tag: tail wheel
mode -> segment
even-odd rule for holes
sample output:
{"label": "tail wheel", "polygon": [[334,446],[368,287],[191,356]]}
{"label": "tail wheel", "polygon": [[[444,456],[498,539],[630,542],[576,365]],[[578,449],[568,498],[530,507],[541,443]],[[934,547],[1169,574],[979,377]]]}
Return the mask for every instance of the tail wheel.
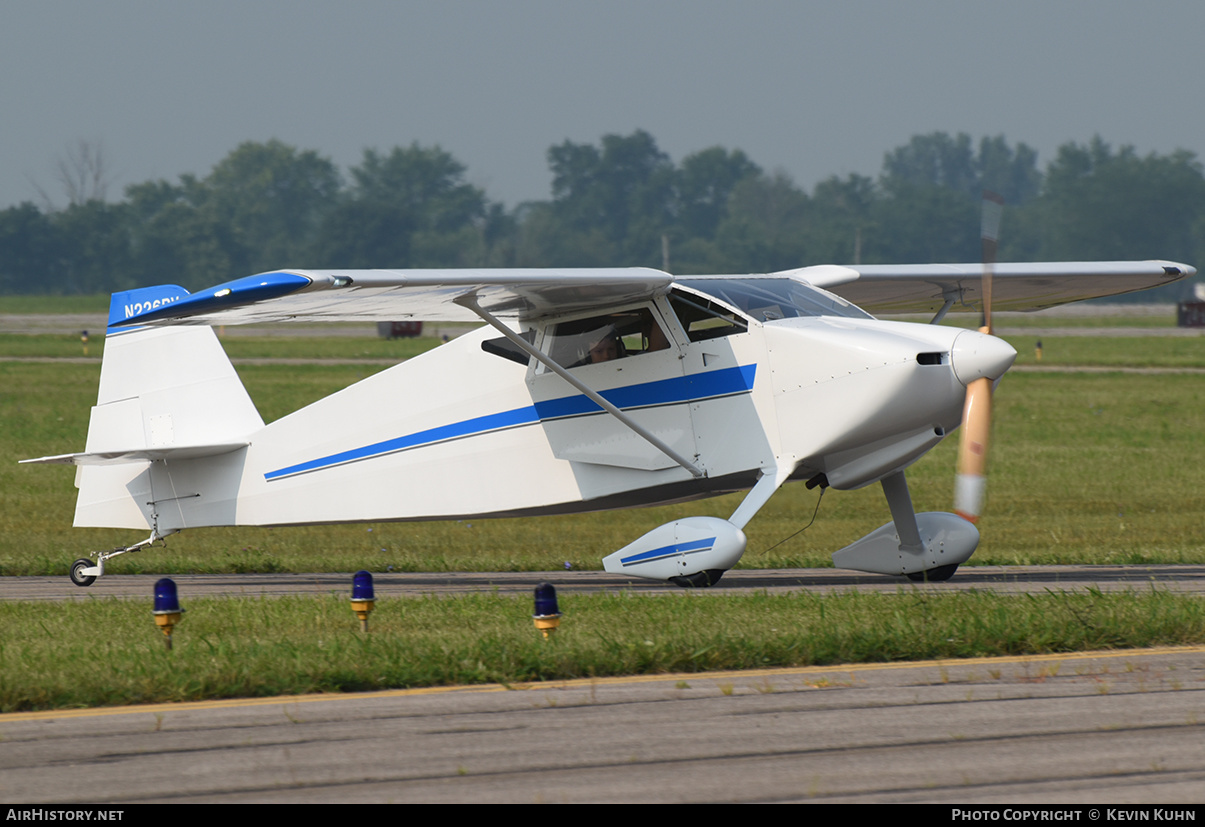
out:
{"label": "tail wheel", "polygon": [[96,580],[96,576],[83,574],[83,571],[96,565],[90,559],[82,558],[77,560],[71,565],[69,573],[70,579],[76,586],[85,587],[92,585]]}

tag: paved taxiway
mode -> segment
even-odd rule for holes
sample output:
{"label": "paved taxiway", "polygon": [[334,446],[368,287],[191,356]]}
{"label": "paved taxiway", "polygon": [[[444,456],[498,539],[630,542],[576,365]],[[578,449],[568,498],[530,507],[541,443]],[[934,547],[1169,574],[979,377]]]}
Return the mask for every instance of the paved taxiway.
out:
{"label": "paved taxiway", "polygon": [[1176,804],[1205,801],[1205,649],[1189,649],[595,680],[536,685],[313,696],[0,716],[0,800],[47,803],[222,802],[871,802]]}
{"label": "paved taxiway", "polygon": [[[740,802],[761,801],[1015,803],[1190,803],[1205,801],[1205,647],[1156,650],[608,679],[517,686],[414,690],[0,715],[0,800],[36,802]],[[752,590],[983,590],[1029,592],[1160,588],[1199,593],[1205,584],[1205,566],[1051,567],[966,567],[949,583],[925,585],[828,569],[730,572],[710,593]],[[376,575],[378,597],[493,590],[523,596],[542,578],[564,591],[628,588],[651,592],[677,589],[594,572]],[[349,575],[304,575],[176,576],[182,596],[348,593]],[[64,578],[0,578],[0,600],[149,599],[155,576],[107,576],[85,590]]]}
{"label": "paved taxiway", "polygon": [[[900,590],[924,589],[937,592],[979,590],[1016,594],[1095,589],[1105,591],[1158,588],[1184,593],[1205,594],[1205,565],[1106,566],[965,566],[946,583],[915,584],[905,579],[833,569],[732,570],[709,592],[758,591],[805,591],[823,593],[855,590],[893,593]],[[595,571],[558,571],[554,572],[450,573],[373,573],[377,598],[412,595],[494,592],[530,596],[536,584],[548,580],[564,593],[598,591],[679,592],[678,588],[665,582],[641,580]],[[268,596],[304,594],[350,593],[351,573],[345,574],[238,574],[173,576],[182,596]],[[0,577],[0,601],[38,601],[85,600],[108,597],[149,598],[158,575],[105,575],[89,588],[77,588],[65,577]]]}

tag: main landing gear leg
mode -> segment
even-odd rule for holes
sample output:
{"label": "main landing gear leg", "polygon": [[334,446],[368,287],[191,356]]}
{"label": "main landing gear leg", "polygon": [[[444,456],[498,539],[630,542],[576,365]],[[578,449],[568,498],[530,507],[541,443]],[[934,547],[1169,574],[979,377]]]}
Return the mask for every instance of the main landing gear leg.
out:
{"label": "main landing gear leg", "polygon": [[[919,554],[924,551],[916,516],[910,496],[904,472],[900,471],[882,480],[881,484],[889,505],[900,542],[900,551]],[[958,563],[940,566],[919,572],[913,572],[906,575],[911,582],[946,582],[953,576],[958,568]]]}

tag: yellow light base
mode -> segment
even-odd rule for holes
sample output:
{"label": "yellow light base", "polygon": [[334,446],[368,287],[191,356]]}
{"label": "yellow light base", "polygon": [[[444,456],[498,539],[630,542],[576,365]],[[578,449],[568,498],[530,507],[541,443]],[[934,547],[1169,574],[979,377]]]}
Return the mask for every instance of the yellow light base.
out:
{"label": "yellow light base", "polygon": [[559,627],[561,615],[533,616],[533,622],[535,626],[543,635],[545,639],[549,638],[551,634]]}
{"label": "yellow light base", "polygon": [[351,600],[351,608],[360,620],[362,631],[367,631],[369,614],[374,610],[375,600]]}

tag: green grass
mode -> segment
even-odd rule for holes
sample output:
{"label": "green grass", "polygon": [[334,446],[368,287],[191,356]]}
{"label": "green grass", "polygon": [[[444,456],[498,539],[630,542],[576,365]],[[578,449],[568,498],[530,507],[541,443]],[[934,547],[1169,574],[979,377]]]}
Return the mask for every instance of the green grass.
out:
{"label": "green grass", "polygon": [[[1005,378],[996,395],[995,429],[983,539],[974,564],[1205,562],[1205,394],[1205,379],[1193,375],[1059,374],[1015,373]],[[568,517],[289,528],[199,528],[170,539],[169,548],[116,558],[109,568],[114,573],[291,571],[539,570],[599,567],[602,556],[668,520],[692,514],[730,516],[741,494],[684,505]],[[0,536],[0,574],[64,574],[70,562],[90,550],[127,544],[138,532],[70,528],[75,496],[71,469],[60,466],[18,466],[16,459],[81,450],[100,368],[94,364],[0,363]],[[769,550],[804,525],[814,512],[817,493],[791,483],[777,493],[747,528],[750,543],[742,567],[830,566],[830,553],[890,519],[879,487],[826,494],[816,524],[800,536]],[[379,365],[247,365],[238,369],[266,421],[270,421],[383,368]],[[907,471],[918,511],[950,509],[956,439],[948,440]],[[1134,340],[1135,357],[1162,365],[1168,340]]]}
{"label": "green grass", "polygon": [[[1201,599],[1160,593],[1017,596],[965,593],[929,596],[903,589],[895,595],[574,595],[561,598],[567,620],[553,641],[542,642],[531,627],[528,601],[495,595],[381,600],[364,637],[343,598],[184,600],[187,611],[168,654],[143,602],[95,599],[75,604],[0,604],[0,711],[467,683],[1039,652],[1204,642]],[[1202,563],[1205,554],[1205,380],[1195,375],[1018,373],[1005,377],[996,394],[995,432],[983,540],[972,564],[1121,563]],[[115,558],[110,573],[504,570],[598,569],[601,557],[667,520],[695,513],[728,517],[741,498],[735,495],[678,506],[568,517],[265,529],[199,529],[171,538],[169,547]],[[99,373],[99,362],[0,364],[0,575],[65,574],[69,563],[89,551],[141,539],[139,532],[69,528],[75,495],[71,468],[16,465],[16,459],[82,449]],[[879,487],[825,494],[815,526],[771,549],[810,520],[819,493],[790,483],[749,524],[745,568],[831,566],[830,553],[890,519]],[[384,368],[378,365],[240,365],[239,372],[267,422]],[[1089,357],[1164,368],[1199,363],[1202,339],[1047,339],[1044,364],[1060,363],[1064,342]],[[950,509],[955,443],[949,440],[907,471],[918,511]],[[258,355],[367,352],[411,342],[232,339]],[[78,339],[0,336],[0,354],[73,355]]]}
{"label": "green grass", "polygon": [[111,298],[109,294],[95,294],[91,295],[60,296],[38,295],[0,295],[0,314],[107,314]]}
{"label": "green grass", "polygon": [[451,684],[504,683],[610,676],[1043,653],[1205,642],[1205,601],[1166,592],[1054,594],[1030,597],[968,592],[935,596],[903,589],[898,594],[790,595],[687,593],[650,597],[623,593],[562,596],[562,626],[547,642],[532,628],[530,600],[491,594],[446,598],[393,598],[378,601],[367,634],[362,633],[345,596],[181,600],[185,611],[169,652],[152,620],[149,602],[110,599],[60,605],[0,603],[0,712],[321,692],[345,692]]}
{"label": "green grass", "polygon": [[269,337],[236,337],[230,334],[221,341],[231,359],[258,359],[273,358],[296,359],[391,359],[399,361],[417,356],[437,346],[441,342],[433,337],[390,340],[378,338],[344,337],[299,338]]}
{"label": "green grass", "polygon": [[[1033,337],[1009,336],[1002,337],[1018,351],[1016,365],[1035,365],[1061,367],[1088,366],[1092,367],[1157,368],[1205,368],[1205,336],[1179,337],[1100,337],[1093,336],[1055,337],[1043,335],[1038,330]],[[1042,344],[1041,360],[1037,359],[1036,344],[1040,340]]]}
{"label": "green grass", "polygon": [[[1001,312],[993,315],[994,328],[1162,328],[1175,327],[1177,322],[1176,309],[1172,306],[1167,306],[1165,311],[1152,316],[1142,312],[1131,315],[1099,315],[1088,313],[1061,313],[1057,310],[1046,313],[1014,312]],[[980,326],[981,319],[978,313],[951,313],[942,321],[944,325],[975,329]],[[898,316],[883,316],[888,318],[921,323],[927,323],[932,316],[928,314],[907,314]]]}
{"label": "green grass", "polygon": [[[229,335],[222,339],[223,347],[232,359],[290,359],[371,360],[390,359],[400,361],[430,350],[441,342],[433,337],[390,340],[381,338],[333,336],[319,338],[246,336]],[[0,356],[27,358],[31,357],[76,358],[86,356],[99,362],[104,350],[103,330],[89,336],[86,348],[78,334],[0,334]]]}
{"label": "green grass", "polygon": [[[1123,367],[1205,368],[1205,337],[1050,337],[1039,332],[1034,336],[1003,336],[1018,352],[1017,365]],[[232,359],[380,360],[384,359],[403,360],[427,351],[440,343],[433,337],[395,340],[355,337],[248,337],[226,336],[222,344]],[[78,335],[38,335],[0,334],[0,356],[19,357],[82,357],[86,353]],[[103,353],[104,335],[93,335],[87,344],[87,356],[99,362]],[[1036,358],[1035,346],[1039,338],[1044,346],[1041,361]]]}
{"label": "green grass", "polygon": [[22,334],[0,333],[0,356],[26,358],[78,358],[86,356],[99,362],[103,353],[104,341],[103,331],[94,335],[90,333],[86,348],[79,334],[66,335],[62,334]]}

